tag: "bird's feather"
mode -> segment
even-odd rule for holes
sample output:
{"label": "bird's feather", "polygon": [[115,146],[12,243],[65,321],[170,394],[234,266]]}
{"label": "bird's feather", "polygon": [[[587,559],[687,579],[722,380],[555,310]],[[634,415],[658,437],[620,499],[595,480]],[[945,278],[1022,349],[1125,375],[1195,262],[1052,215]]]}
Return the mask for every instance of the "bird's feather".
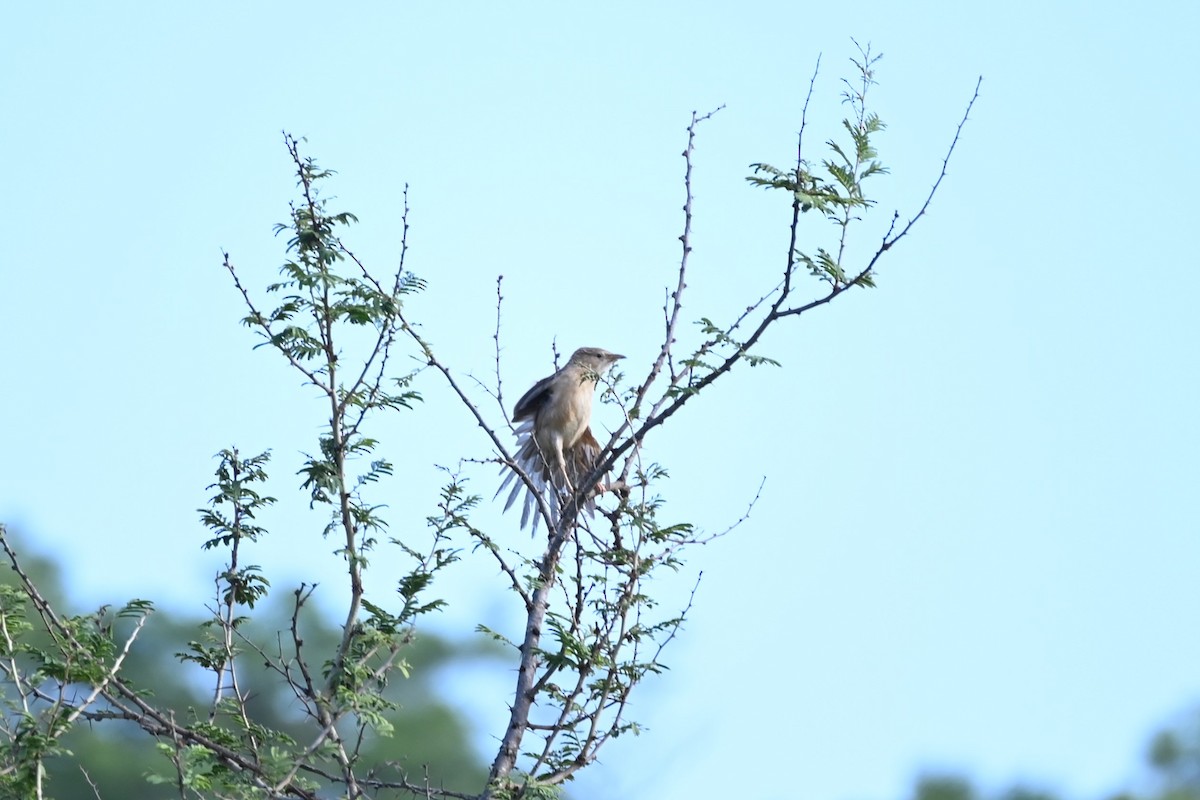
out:
{"label": "bird's feather", "polygon": [[[601,448],[589,427],[595,382],[620,356],[599,348],[579,348],[558,372],[535,383],[516,403],[513,414],[517,446],[511,465],[501,468],[504,477],[494,497],[508,491],[504,510],[511,508],[525,489],[521,520],[522,529],[532,520],[535,534],[541,514],[536,513],[539,495],[545,497],[552,518],[557,518],[562,502],[572,495],[579,496],[580,509],[591,515],[594,511],[596,490],[604,491],[601,485],[583,488],[580,484],[591,472],[600,458]],[[528,482],[519,478],[519,472],[527,476]]]}

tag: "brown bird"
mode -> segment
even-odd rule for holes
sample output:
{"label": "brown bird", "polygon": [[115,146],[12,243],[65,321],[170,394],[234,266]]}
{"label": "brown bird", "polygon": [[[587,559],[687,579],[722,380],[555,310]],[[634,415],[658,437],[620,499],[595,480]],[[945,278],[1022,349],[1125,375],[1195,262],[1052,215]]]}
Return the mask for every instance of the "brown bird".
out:
{"label": "brown bird", "polygon": [[[560,496],[574,494],[575,484],[594,468],[601,449],[589,426],[596,381],[622,356],[600,348],[584,347],[575,351],[565,366],[552,375],[539,381],[521,397],[514,408],[513,421],[517,423],[518,449],[514,460],[532,480],[540,494],[550,487],[548,498],[550,506],[555,511],[559,508]],[[510,483],[514,483],[505,506],[506,511],[512,506],[524,485],[515,471],[509,471],[496,494],[497,498]],[[526,495],[520,526],[525,527],[536,503],[536,496],[532,492]],[[534,532],[538,524],[534,517]]]}

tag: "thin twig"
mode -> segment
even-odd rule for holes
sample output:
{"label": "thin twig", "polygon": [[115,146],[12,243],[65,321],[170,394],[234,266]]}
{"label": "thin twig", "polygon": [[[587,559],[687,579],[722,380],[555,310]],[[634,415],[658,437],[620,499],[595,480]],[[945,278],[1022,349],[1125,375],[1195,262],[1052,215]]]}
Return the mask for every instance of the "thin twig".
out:
{"label": "thin twig", "polygon": [[104,678],[94,686],[92,690],[82,702],[76,704],[74,710],[67,716],[66,723],[72,723],[93,703],[104,693],[108,686],[115,678],[130,651],[135,640],[145,624],[149,615],[146,613],[139,616],[133,630],[128,637],[112,665],[107,671]]}

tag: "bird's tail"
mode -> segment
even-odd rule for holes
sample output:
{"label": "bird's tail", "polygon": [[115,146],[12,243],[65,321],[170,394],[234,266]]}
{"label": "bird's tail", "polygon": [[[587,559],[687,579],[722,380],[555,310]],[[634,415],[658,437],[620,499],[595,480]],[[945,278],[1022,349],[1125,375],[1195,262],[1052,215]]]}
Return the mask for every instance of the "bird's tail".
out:
{"label": "bird's tail", "polygon": [[[538,495],[545,496],[552,515],[557,518],[565,495],[569,488],[556,486],[549,467],[534,438],[532,421],[528,421],[517,427],[518,446],[514,461],[530,479],[537,492],[529,491],[524,481],[520,480],[516,469],[502,467],[503,479],[493,499],[498,498],[507,488],[509,492],[503,511],[508,511],[525,489],[520,525],[523,530],[532,518],[533,522],[531,533],[536,535],[540,515],[535,513]],[[581,494],[580,508],[590,516],[595,516],[595,486],[582,491],[580,483],[593,469],[599,458],[601,447],[588,427],[577,443],[564,454],[569,479],[574,490]]]}

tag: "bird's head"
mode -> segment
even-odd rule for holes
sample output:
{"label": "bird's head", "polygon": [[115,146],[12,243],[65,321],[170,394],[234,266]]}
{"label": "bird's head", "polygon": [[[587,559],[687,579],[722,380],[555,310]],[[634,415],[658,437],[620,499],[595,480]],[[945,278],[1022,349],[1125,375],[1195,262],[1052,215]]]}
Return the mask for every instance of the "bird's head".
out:
{"label": "bird's head", "polygon": [[618,360],[625,356],[613,353],[598,347],[583,347],[575,351],[570,358],[570,363],[583,367],[598,376],[602,375]]}

